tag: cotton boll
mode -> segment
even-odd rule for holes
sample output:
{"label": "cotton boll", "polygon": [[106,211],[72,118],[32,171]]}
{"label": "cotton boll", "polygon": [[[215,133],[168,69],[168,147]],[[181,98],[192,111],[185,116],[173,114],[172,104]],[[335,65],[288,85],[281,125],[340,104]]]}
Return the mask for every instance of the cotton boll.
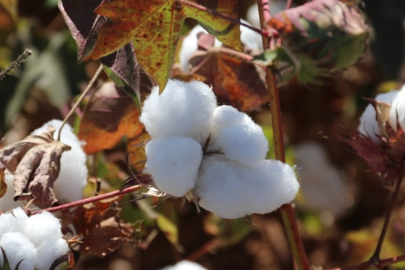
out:
{"label": "cotton boll", "polygon": [[404,131],[405,129],[405,84],[400,91],[396,91],[394,92],[398,92],[396,96],[394,96],[394,100],[393,100],[389,119],[391,124],[396,131],[397,125],[398,122],[399,124]]}
{"label": "cotton boll", "polygon": [[226,155],[231,160],[237,161],[247,165],[252,165],[256,164],[265,158],[268,151],[268,142],[263,132],[262,128],[258,125],[246,114],[238,111],[233,107],[224,105],[217,108],[214,113],[211,129],[212,143],[211,149],[215,148]]}
{"label": "cotton boll", "polygon": [[146,171],[151,174],[155,184],[162,191],[166,193],[171,194],[177,197],[182,197],[190,190],[194,188],[197,177],[198,170],[201,162],[203,153],[202,152],[201,145],[193,139],[181,136],[175,137],[165,137],[155,138],[149,141],[145,147],[147,159],[146,166]]}
{"label": "cotton boll", "polygon": [[[67,123],[63,128],[61,134],[61,142],[71,146],[71,150],[63,153],[61,159],[61,169],[58,177],[54,184],[54,188],[57,198],[62,202],[70,202],[79,200],[83,198],[83,190],[87,182],[87,175],[88,171],[86,165],[86,156],[82,148],[82,144],[74,133],[72,127]],[[32,134],[37,135],[47,130],[48,126],[52,125],[56,130],[54,134],[54,139],[57,138],[58,131],[62,125],[62,121],[58,120],[51,120],[45,124],[40,128],[36,129]]]}
{"label": "cotton boll", "polygon": [[25,229],[24,233],[28,238],[36,247],[40,247],[44,243],[54,242],[58,239],[62,238],[61,227],[60,221],[53,215],[48,212],[42,212],[42,213],[31,216],[26,223]]}
{"label": "cotton boll", "polygon": [[[256,32],[250,29],[245,26],[241,26],[240,28],[241,34],[240,38],[242,43],[249,48],[253,50],[263,50],[262,36]],[[241,20],[242,22],[248,25],[250,25],[251,24],[246,21],[242,19]]]}
{"label": "cotton boll", "polygon": [[[31,243],[25,235],[20,232],[9,232],[1,236],[0,241],[0,246],[4,249],[11,269],[15,269],[16,265],[22,260],[23,260],[19,266],[18,270],[33,270],[35,263],[37,259],[37,251],[33,244]],[[4,259],[2,255],[0,255],[0,265],[4,265]]]}
{"label": "cotton boll", "polygon": [[305,200],[304,205],[311,209],[321,211],[326,211],[337,217],[344,213],[346,209],[352,205],[353,201],[353,197],[350,193],[341,174],[338,169],[329,162],[326,152],[321,145],[312,142],[299,145],[295,149],[295,153],[298,167],[297,172],[301,185],[301,190]]}
{"label": "cotton boll", "polygon": [[197,263],[184,260],[179,262],[176,265],[172,266],[168,266],[162,269],[163,270],[208,270]]}
{"label": "cotton boll", "polygon": [[48,243],[47,243],[43,245],[38,248],[38,258],[35,265],[37,269],[50,269],[51,266],[55,260],[64,255],[68,253],[69,249],[67,242],[63,239],[58,239],[58,240]]}
{"label": "cotton boll", "polygon": [[[370,137],[373,141],[377,142],[379,140],[378,139],[377,135],[381,135],[378,124],[376,120],[376,113],[374,108],[370,103],[366,108],[362,115],[360,119],[360,123],[358,128],[359,132],[365,135]],[[391,104],[398,94],[400,92],[395,90],[387,93],[380,94],[375,97],[376,100]],[[389,124],[392,124],[391,120]],[[391,112],[393,111],[391,108]]]}
{"label": "cotton boll", "polygon": [[173,136],[183,136],[192,137],[202,144],[207,139],[209,132],[210,121],[216,105],[216,98],[212,90],[206,84],[197,81],[185,82],[174,80],[169,80],[163,93],[159,95],[158,87],[154,88],[150,96],[145,100],[140,120],[144,124],[147,131],[152,137]]}
{"label": "cotton boll", "polygon": [[283,204],[288,203],[294,199],[298,190],[299,186],[291,167],[281,162],[273,160],[263,160],[256,166],[248,166],[229,160],[225,157],[220,155],[213,155],[204,159],[199,173],[199,177],[196,184],[195,191],[200,200],[199,202],[200,206],[208,210],[221,217],[233,219],[238,218],[255,213],[262,214],[268,213],[274,211]]}
{"label": "cotton boll", "polygon": [[0,198],[0,210],[1,212],[5,212],[11,209],[18,207],[22,207],[24,206],[23,202],[19,201],[14,201],[14,187],[13,185],[14,177],[11,173],[6,170],[5,175],[5,181],[7,186],[7,190],[4,196]]}

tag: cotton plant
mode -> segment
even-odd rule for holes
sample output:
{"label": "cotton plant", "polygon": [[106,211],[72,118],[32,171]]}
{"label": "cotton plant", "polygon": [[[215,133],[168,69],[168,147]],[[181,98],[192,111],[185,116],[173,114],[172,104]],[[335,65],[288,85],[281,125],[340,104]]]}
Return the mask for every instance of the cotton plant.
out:
{"label": "cotton plant", "polygon": [[[183,40],[179,54],[180,63],[184,71],[189,71],[189,61],[193,54],[197,51],[198,47],[198,36],[202,33],[206,34],[208,33],[201,25],[196,25]],[[240,34],[241,41],[245,46],[252,50],[263,50],[262,40],[261,35],[246,27],[246,26],[240,25],[241,36]],[[214,47],[221,47],[223,43],[216,39],[215,38]],[[241,22],[250,25],[247,21],[241,19]]]}
{"label": "cotton plant", "polygon": [[[87,182],[87,177],[86,156],[82,148],[82,144],[73,132],[72,127],[68,124],[66,124],[61,131],[61,142],[68,146],[70,150],[63,152],[60,161],[60,170],[56,179],[53,183],[53,190],[59,203],[64,203],[76,201],[83,198],[83,189]],[[8,187],[5,195],[0,200],[0,211],[4,212],[18,206],[23,206],[21,201],[14,202],[15,196],[13,186],[20,183],[16,183],[15,176],[9,171],[5,169],[5,181]],[[53,140],[57,138],[58,131],[62,125],[62,121],[58,120],[51,120],[43,125],[43,126],[33,131],[31,135],[39,135],[46,131],[51,126],[57,130],[53,134]]]}
{"label": "cotton plant", "polygon": [[182,261],[181,261],[172,266],[167,266],[161,269],[162,270],[208,270],[197,263],[185,260]]}
{"label": "cotton plant", "polygon": [[[17,264],[19,270],[49,270],[53,263],[57,260],[66,255],[69,251],[69,247],[67,242],[63,237],[61,230],[61,224],[59,220],[50,213],[44,212],[34,215],[28,217],[26,213],[20,208],[15,208],[8,212],[0,215],[0,246],[3,250],[9,263],[10,269],[17,269]],[[0,256],[0,269],[3,269],[5,260],[2,253]]]}
{"label": "cotton plant", "polygon": [[156,186],[161,191],[177,197],[185,196],[207,210],[224,218],[234,219],[255,213],[262,214],[272,212],[282,205],[293,200],[298,190],[299,186],[293,170],[290,166],[279,161],[265,159],[268,149],[268,142],[261,128],[246,114],[241,112],[230,106],[217,106],[215,96],[211,88],[199,81],[185,82],[170,79],[163,93],[159,95],[159,90],[156,86],[150,95],[145,101],[140,119],[151,136],[151,140],[145,146],[147,159],[145,167],[145,172],[151,175]]}

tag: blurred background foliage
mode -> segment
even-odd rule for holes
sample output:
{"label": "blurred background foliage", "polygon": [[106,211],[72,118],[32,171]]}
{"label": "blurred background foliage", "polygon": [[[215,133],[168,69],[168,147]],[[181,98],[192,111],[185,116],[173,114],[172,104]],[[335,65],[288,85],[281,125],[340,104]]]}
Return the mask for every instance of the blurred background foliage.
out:
{"label": "blurred background foliage", "polygon": [[[323,80],[323,85],[314,87],[304,87],[294,80],[280,88],[280,93],[288,163],[295,165],[302,187],[296,202],[296,207],[304,242],[311,264],[327,268],[347,265],[367,260],[372,253],[379,235],[384,211],[391,191],[382,184],[378,176],[369,172],[367,164],[341,143],[328,138],[334,133],[345,134],[346,129],[357,129],[359,117],[367,104],[361,97],[374,97],[377,93],[397,89],[405,82],[404,37],[405,2],[401,0],[365,0],[364,9],[373,28],[370,48],[360,62],[337,75]],[[126,244],[118,250],[104,258],[89,255],[79,259],[75,269],[157,269],[184,259],[193,260],[210,269],[294,269],[279,212],[262,216],[256,215],[241,220],[222,220],[204,211],[198,215],[193,204],[187,202],[183,207],[180,199],[170,199],[162,201],[158,199],[135,200],[141,194],[130,194],[121,201],[122,218],[137,229],[137,245]],[[5,68],[27,48],[34,52],[23,65],[0,81],[0,136],[4,145],[18,141],[50,119],[62,119],[67,113],[76,96],[80,93],[97,68],[98,62],[77,63],[77,48],[58,10],[56,0],[0,0],[0,70]],[[127,151],[137,151],[136,161],[143,160],[143,152],[131,146],[148,138],[143,134],[135,138],[123,139],[116,147],[89,156],[89,184],[86,190],[86,196],[93,196],[97,178],[101,183],[101,193],[119,189],[128,175],[125,157]],[[403,197],[395,210],[382,253],[383,258],[405,253],[405,205]],[[249,113],[261,125],[272,145],[272,135],[268,106],[262,106]],[[240,15],[245,19],[249,7],[256,1],[240,1]],[[271,1],[273,10],[282,8],[286,3],[281,0]],[[184,34],[196,23],[190,20],[185,26]],[[297,0],[294,4],[303,4],[304,0]],[[392,267],[404,268],[404,263]],[[275,157],[271,149],[268,157]],[[146,94],[150,89],[143,89]]]}

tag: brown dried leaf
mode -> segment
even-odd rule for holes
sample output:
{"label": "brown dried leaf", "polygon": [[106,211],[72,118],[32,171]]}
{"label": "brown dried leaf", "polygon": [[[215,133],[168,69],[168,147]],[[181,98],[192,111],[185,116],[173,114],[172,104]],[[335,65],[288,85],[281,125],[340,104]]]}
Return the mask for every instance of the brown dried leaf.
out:
{"label": "brown dried leaf", "polygon": [[34,199],[33,203],[39,207],[44,208],[55,205],[58,201],[53,190],[53,184],[59,175],[60,167],[60,159],[63,152],[71,149],[71,147],[63,143],[53,139],[54,128],[49,126],[47,131],[39,135],[33,135],[29,136],[22,141],[6,147],[0,150],[0,169],[7,169],[14,174],[14,200],[29,200]]}
{"label": "brown dried leaf", "polygon": [[74,211],[73,220],[72,222],[76,229],[77,233],[84,236],[83,242],[80,246],[80,250],[81,255],[92,254],[99,256],[105,256],[117,249],[123,242],[133,242],[133,227],[120,221],[118,217],[121,210],[121,208],[117,206],[117,202],[123,197],[117,197],[112,199],[102,201],[98,201],[94,203],[85,205],[78,208]]}
{"label": "brown dried leaf", "polygon": [[[204,83],[212,86],[218,99],[219,103],[228,104],[242,111],[250,111],[263,104],[268,101],[268,93],[262,75],[256,65],[246,59],[237,56],[237,54],[225,48],[213,48],[206,51],[197,51],[188,63],[192,66],[191,73],[205,78]],[[209,46],[209,41],[204,40],[206,35],[202,35],[200,42],[200,49],[204,46]]]}
{"label": "brown dried leaf", "polygon": [[374,106],[376,113],[376,120],[378,124],[380,131],[382,135],[383,136],[387,138],[389,137],[386,126],[388,122],[391,108],[391,105],[387,103],[380,101],[372,99],[367,98],[363,98],[364,100],[369,102],[370,104]]}

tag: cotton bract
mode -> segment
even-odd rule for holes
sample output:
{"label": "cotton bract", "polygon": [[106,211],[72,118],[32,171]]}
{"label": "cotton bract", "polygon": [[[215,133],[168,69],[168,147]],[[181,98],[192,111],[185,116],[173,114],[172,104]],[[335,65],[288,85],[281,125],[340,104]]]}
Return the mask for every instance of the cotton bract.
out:
{"label": "cotton bract", "polygon": [[200,144],[196,141],[194,139],[182,136],[178,136],[174,137],[167,137],[155,138],[149,141],[145,147],[147,158],[146,171],[151,174],[156,185],[160,190],[178,197],[182,197],[189,191],[194,188],[197,177],[198,170],[202,159],[202,149]]}
{"label": "cotton bract", "polygon": [[[362,115],[360,119],[360,123],[358,128],[359,132],[365,135],[370,137],[373,141],[377,141],[378,137],[377,136],[381,134],[378,124],[376,120],[376,113],[374,108],[370,103],[366,108]],[[399,91],[394,90],[387,93],[380,94],[375,97],[376,100],[391,104],[399,93]],[[396,124],[392,125],[394,122],[390,119],[389,123],[393,126],[397,127]],[[393,110],[391,108],[391,113]]]}
{"label": "cotton bract", "polygon": [[[31,270],[35,269],[44,270],[48,270],[56,259],[66,254],[69,250],[67,242],[62,238],[61,227],[59,220],[49,213],[45,212],[29,217],[25,213],[21,208],[17,208],[8,213],[4,213],[0,215],[0,245],[4,250],[12,270],[15,269],[16,265],[22,260],[18,270]],[[0,254],[0,270],[5,262],[2,254]]]}
{"label": "cotton bract", "polygon": [[210,148],[218,148],[217,150],[224,153],[230,160],[234,160],[247,165],[254,165],[264,159],[268,151],[268,142],[261,127],[255,123],[253,121],[248,115],[239,111],[233,107],[224,105],[216,108],[212,121],[211,132],[213,142],[213,146]]}
{"label": "cotton bract", "polygon": [[234,219],[246,216],[254,213],[261,214],[272,212],[284,204],[292,201],[295,197],[299,187],[292,168],[288,165],[276,160],[264,160],[255,166],[246,166],[234,161],[231,161],[220,155],[214,155],[204,159],[196,186],[195,191],[200,200],[199,202],[202,207],[221,217]]}
{"label": "cotton bract", "polygon": [[200,142],[205,141],[209,133],[210,121],[216,105],[216,98],[213,92],[206,84],[197,81],[193,81],[189,83],[173,80],[169,80],[163,93],[159,95],[159,88],[155,87],[149,97],[145,100],[142,113],[140,120],[144,125],[149,134],[153,137],[176,136],[186,136],[191,137]]}
{"label": "cotton bract", "polygon": [[[87,175],[88,171],[86,165],[86,156],[82,148],[82,144],[74,133],[72,127],[67,123],[63,128],[61,134],[61,142],[71,146],[71,150],[63,153],[61,159],[61,167],[59,175],[54,184],[55,193],[58,199],[62,202],[70,202],[79,200],[83,198],[83,190],[87,182]],[[63,122],[59,120],[51,120],[31,133],[34,135],[38,135],[43,132],[47,131],[49,125],[53,126],[56,130],[54,134],[54,139],[57,139],[57,134]]]}

